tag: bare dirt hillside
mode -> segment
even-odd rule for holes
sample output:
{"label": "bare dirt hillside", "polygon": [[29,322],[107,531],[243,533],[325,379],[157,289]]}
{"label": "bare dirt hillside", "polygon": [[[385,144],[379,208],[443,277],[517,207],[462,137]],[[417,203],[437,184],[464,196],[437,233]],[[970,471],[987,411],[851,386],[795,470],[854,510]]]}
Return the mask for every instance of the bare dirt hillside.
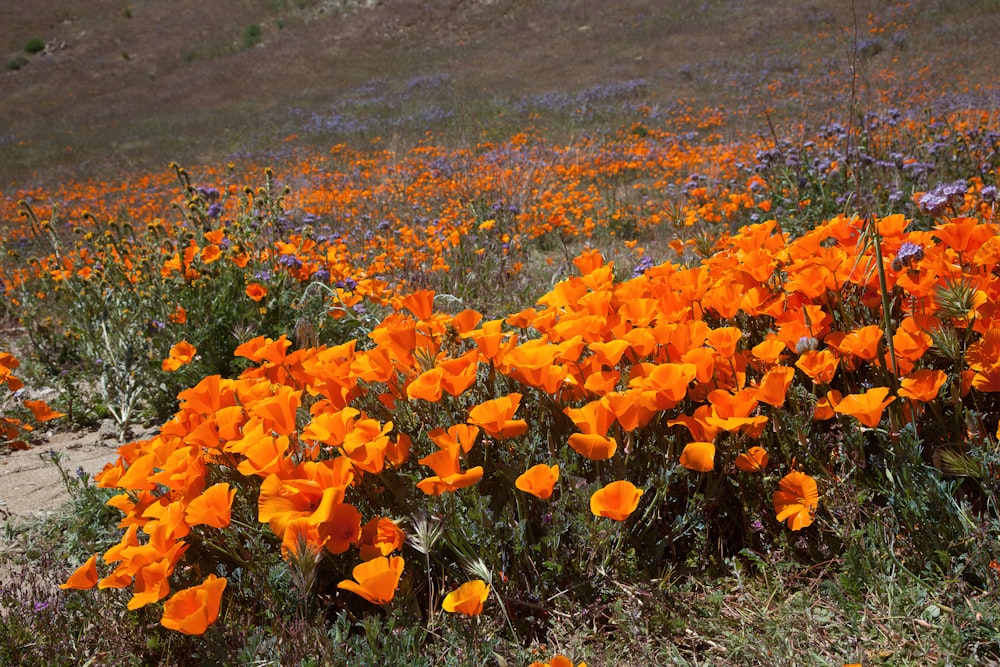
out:
{"label": "bare dirt hillside", "polygon": [[[859,37],[867,64],[920,77],[924,85],[953,81],[955,71],[971,82],[992,80],[998,55],[989,45],[1000,24],[1000,12],[984,11],[989,3],[958,3],[936,0],[903,3],[875,0],[838,3],[758,0],[624,0],[612,3],[595,0],[212,0],[54,0],[46,3],[6,2],[0,8],[0,148],[0,183],[40,184],[67,174],[105,175],[138,169],[162,169],[168,161],[211,161],[248,153],[267,153],[282,136],[307,130],[309,113],[338,113],[350,104],[355,127],[369,113],[393,112],[400,118],[431,117],[445,109],[450,118],[477,118],[482,125],[497,117],[493,106],[530,96],[543,101],[556,95],[632,84],[644,103],[751,108],[808,95],[816,76],[845,65],[855,36]],[[476,133],[453,119],[450,130],[474,140]],[[45,44],[38,54],[25,49],[33,39]],[[767,87],[778,78],[786,82],[780,90]],[[843,100],[823,99],[820,104],[842,104]]]}

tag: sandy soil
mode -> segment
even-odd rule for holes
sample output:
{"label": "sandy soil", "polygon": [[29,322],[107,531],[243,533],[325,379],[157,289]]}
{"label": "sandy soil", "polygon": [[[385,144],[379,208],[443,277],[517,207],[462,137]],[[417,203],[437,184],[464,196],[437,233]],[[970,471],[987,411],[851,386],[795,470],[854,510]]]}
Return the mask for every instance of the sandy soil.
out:
{"label": "sandy soil", "polygon": [[107,464],[116,460],[118,443],[102,429],[94,432],[50,432],[42,436],[32,449],[0,454],[0,518],[4,523],[32,517],[54,510],[69,498],[56,466],[48,459],[49,453],[54,452],[60,455],[62,468],[71,473],[80,468],[92,475],[100,471]]}

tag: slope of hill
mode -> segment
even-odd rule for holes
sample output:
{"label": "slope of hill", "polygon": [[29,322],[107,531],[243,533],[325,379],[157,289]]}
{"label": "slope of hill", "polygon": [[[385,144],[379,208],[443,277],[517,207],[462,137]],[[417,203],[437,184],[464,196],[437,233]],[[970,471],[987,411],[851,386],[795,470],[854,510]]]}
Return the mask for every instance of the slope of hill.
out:
{"label": "slope of hill", "polygon": [[765,107],[776,121],[845,113],[853,63],[858,65],[859,89],[881,105],[877,92],[906,84],[917,101],[928,91],[992,83],[997,57],[987,45],[1000,26],[1000,14],[988,11],[990,2],[966,3],[924,0],[907,4],[868,0],[847,4],[717,0],[662,3],[639,0],[611,3],[583,0],[382,1],[284,0],[153,1],[65,0],[49,3],[6,3],[0,10],[4,67],[0,79],[0,183],[30,183],[82,172],[163,167],[167,161],[221,160],[240,152],[265,153],[291,133],[307,141],[368,141],[375,135],[411,139],[429,132],[464,142],[490,138],[542,120],[566,130],[609,121],[586,112],[642,104],[661,109],[720,107],[747,115],[755,129],[762,129]]}

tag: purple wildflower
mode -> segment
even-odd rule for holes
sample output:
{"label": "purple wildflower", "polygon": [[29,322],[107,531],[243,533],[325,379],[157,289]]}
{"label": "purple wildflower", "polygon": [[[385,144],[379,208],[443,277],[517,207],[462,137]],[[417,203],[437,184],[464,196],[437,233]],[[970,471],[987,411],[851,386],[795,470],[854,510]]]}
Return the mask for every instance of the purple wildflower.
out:
{"label": "purple wildflower", "polygon": [[655,265],[654,260],[649,256],[644,256],[634,268],[632,276],[634,278],[644,275],[647,271]]}
{"label": "purple wildflower", "polygon": [[898,272],[904,267],[908,267],[914,262],[919,262],[924,256],[924,249],[923,245],[907,241],[901,245],[896,257],[891,264],[893,270]]}
{"label": "purple wildflower", "polygon": [[961,179],[950,183],[941,183],[937,185],[921,197],[918,204],[920,211],[933,216],[940,216],[948,206],[953,206],[961,202],[968,187],[967,181]]}
{"label": "purple wildflower", "polygon": [[300,268],[302,265],[302,261],[296,256],[288,254],[281,254],[277,259],[277,263],[287,268],[296,269]]}

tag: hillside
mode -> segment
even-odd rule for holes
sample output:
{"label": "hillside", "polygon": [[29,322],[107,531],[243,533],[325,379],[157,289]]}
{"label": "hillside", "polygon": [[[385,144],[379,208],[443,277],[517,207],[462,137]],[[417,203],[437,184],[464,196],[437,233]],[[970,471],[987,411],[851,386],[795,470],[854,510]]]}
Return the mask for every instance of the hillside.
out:
{"label": "hillside", "polygon": [[[172,159],[186,163],[222,160],[247,153],[267,155],[291,135],[306,143],[364,143],[377,136],[412,142],[428,131],[449,140],[470,142],[502,136],[539,121],[564,132],[616,122],[615,111],[629,105],[661,110],[720,108],[755,131],[765,130],[764,110],[776,124],[843,117],[854,70],[858,101],[871,107],[883,106],[886,92],[896,104],[900,89],[917,105],[927,93],[970,88],[993,81],[998,55],[987,44],[1000,27],[1000,13],[988,11],[992,2],[968,3],[923,0],[905,5],[877,0],[842,3],[739,1],[619,2],[514,0],[427,2],[405,0],[360,3],[328,0],[262,0],[174,1],[66,0],[48,3],[6,3],[0,9],[4,67],[0,77],[0,183],[32,183],[74,174],[162,168]],[[40,53],[26,52],[32,39],[45,43]]]}

